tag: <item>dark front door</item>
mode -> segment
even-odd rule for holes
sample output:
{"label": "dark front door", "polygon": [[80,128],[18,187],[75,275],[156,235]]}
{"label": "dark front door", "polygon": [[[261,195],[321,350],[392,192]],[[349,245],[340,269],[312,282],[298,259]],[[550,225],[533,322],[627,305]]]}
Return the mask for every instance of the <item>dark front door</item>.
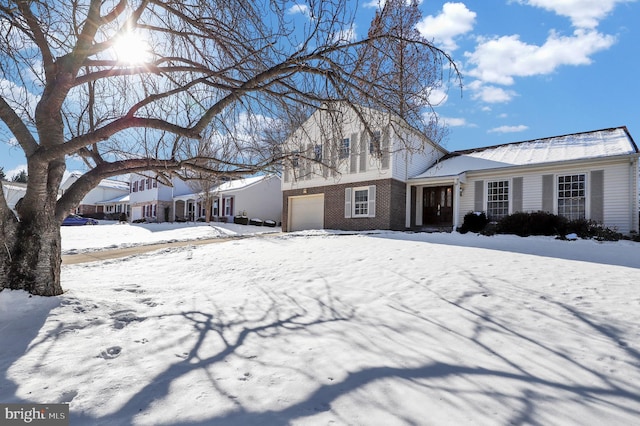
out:
{"label": "dark front door", "polygon": [[453,225],[453,186],[443,186],[441,187],[429,187],[423,189],[423,225]]}

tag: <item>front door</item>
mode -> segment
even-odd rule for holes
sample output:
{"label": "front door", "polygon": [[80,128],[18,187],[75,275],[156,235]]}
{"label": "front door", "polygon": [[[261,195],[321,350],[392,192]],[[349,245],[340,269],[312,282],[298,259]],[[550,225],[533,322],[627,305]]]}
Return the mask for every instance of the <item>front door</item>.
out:
{"label": "front door", "polygon": [[441,187],[427,187],[423,189],[423,225],[453,225],[453,186],[443,186]]}

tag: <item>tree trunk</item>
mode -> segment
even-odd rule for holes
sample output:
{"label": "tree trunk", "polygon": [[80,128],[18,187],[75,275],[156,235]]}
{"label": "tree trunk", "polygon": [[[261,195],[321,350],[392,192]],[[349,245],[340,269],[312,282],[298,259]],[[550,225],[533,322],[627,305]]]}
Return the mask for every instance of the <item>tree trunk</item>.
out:
{"label": "tree trunk", "polygon": [[64,172],[64,161],[54,161],[50,163],[31,161],[29,165],[29,180],[26,193],[16,206],[19,218],[18,219],[8,207],[3,196],[0,200],[0,212],[2,223],[0,227],[1,244],[0,267],[3,276],[0,280],[2,288],[27,291],[31,294],[41,296],[56,296],[63,293],[60,277],[61,269],[61,236],[60,232],[61,214],[56,213],[59,183]]}
{"label": "tree trunk", "polygon": [[49,218],[44,215],[38,215],[35,220],[24,220],[18,223],[13,239],[9,236],[5,241],[5,250],[8,255],[2,258],[8,260],[8,268],[3,269],[8,272],[8,279],[3,287],[18,290],[24,290],[34,295],[47,296],[55,296],[63,293],[60,280],[61,264],[61,245],[60,226],[54,216]]}

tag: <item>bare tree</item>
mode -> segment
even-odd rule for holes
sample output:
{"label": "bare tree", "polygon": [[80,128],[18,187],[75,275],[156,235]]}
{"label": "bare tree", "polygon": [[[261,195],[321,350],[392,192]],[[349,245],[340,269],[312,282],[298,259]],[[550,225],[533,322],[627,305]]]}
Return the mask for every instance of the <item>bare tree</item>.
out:
{"label": "bare tree", "polygon": [[[307,12],[304,22],[284,8],[291,3],[277,0],[231,2],[220,0],[72,0],[0,0],[0,66],[5,80],[0,85],[0,129],[18,142],[27,159],[29,181],[16,219],[0,194],[0,288],[23,289],[38,295],[61,295],[60,277],[61,251],[60,226],[63,218],[101,179],[126,173],[153,171],[160,177],[178,174],[188,178],[196,171],[212,170],[233,177],[267,170],[276,172],[283,158],[275,140],[264,136],[302,108],[318,108],[333,101],[366,102],[368,106],[394,113],[399,112],[362,83],[369,77],[359,72],[358,51],[370,41],[345,37],[356,13],[348,0],[309,0],[301,10]],[[58,191],[69,156],[83,159],[89,170],[58,199]],[[450,62],[449,57],[425,41],[406,38],[437,68]],[[225,147],[201,158],[200,144],[214,144]],[[375,34],[375,40],[404,38],[384,31]]]}
{"label": "bare tree", "polygon": [[[436,49],[429,48],[428,42],[416,28],[422,17],[417,0],[387,0],[381,9],[376,12],[369,29],[367,42],[359,51],[358,68],[357,73],[363,80],[362,85],[367,88],[367,96],[363,103],[368,103],[372,99],[377,110],[381,101],[385,105],[384,109],[393,111],[400,117],[429,137],[433,141],[439,143],[446,135],[446,129],[438,124],[437,115],[433,109],[433,102],[438,103],[438,99],[432,101],[431,96],[433,92],[442,88],[444,83],[442,61],[449,59]],[[449,69],[455,71],[455,67]]]}

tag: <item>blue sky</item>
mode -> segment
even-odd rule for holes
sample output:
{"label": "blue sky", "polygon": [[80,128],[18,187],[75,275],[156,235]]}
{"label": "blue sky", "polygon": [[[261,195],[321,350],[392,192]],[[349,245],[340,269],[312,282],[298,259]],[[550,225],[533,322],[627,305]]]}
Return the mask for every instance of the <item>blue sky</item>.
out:
{"label": "blue sky", "polygon": [[[442,100],[436,111],[448,125],[450,133],[444,144],[448,150],[457,150],[626,125],[635,139],[640,143],[640,86],[637,82],[640,71],[640,49],[636,43],[640,38],[640,0],[478,0],[455,2],[424,0],[419,4],[424,18],[417,29],[452,56],[462,73],[463,90],[453,84],[448,92],[437,95]],[[9,178],[27,163],[19,148],[12,148],[3,141],[0,145],[0,162]],[[357,1],[359,8],[353,34],[356,39],[365,36],[379,1]],[[304,8],[296,8],[289,13],[302,13]]]}
{"label": "blue sky", "polygon": [[454,150],[505,143],[625,125],[640,142],[640,108],[637,101],[640,97],[640,87],[637,82],[640,65],[639,49],[640,31],[637,24],[640,13],[640,2],[633,0],[493,0],[454,2],[424,0],[420,6],[424,18],[418,28],[427,38],[432,39],[452,56],[462,71],[464,89],[451,88],[437,112],[449,124],[450,134],[445,148]]}

